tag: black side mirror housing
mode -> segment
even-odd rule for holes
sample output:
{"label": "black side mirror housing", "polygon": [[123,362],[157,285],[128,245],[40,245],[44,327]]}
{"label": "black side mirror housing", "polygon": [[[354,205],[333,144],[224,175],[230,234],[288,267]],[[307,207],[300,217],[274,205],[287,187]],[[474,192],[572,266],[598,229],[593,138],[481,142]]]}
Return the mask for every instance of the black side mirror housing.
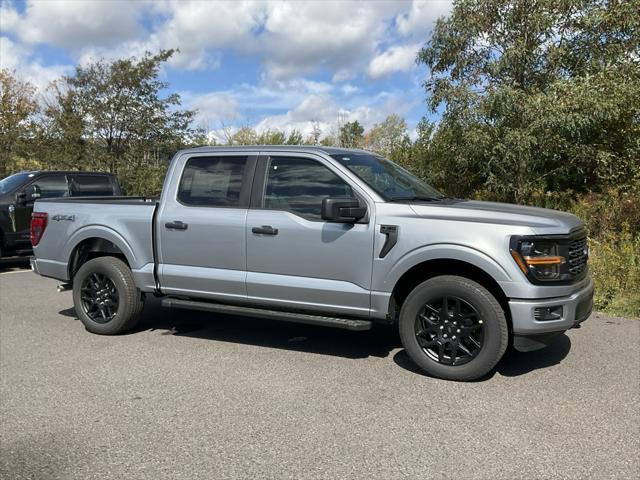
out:
{"label": "black side mirror housing", "polygon": [[367,208],[360,205],[359,201],[354,198],[324,198],[322,202],[321,216],[323,220],[340,223],[354,223],[363,218],[367,212]]}

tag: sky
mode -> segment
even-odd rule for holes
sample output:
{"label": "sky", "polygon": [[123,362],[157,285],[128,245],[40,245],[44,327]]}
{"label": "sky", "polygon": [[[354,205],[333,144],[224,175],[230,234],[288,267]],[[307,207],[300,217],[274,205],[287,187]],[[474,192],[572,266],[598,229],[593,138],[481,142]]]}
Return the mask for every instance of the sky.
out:
{"label": "sky", "polygon": [[102,0],[32,1],[0,0],[0,67],[16,71],[17,75],[42,89],[59,76],[73,73],[74,66],[97,60],[137,56],[167,48],[180,49],[162,70],[162,79],[169,83],[169,91],[180,93],[184,107],[198,110],[196,125],[219,137],[223,127],[233,130],[245,126],[253,127],[260,132],[273,127],[288,132],[295,128],[310,134],[314,122],[320,126],[323,136],[335,133],[337,122],[358,120],[367,129],[393,112],[406,118],[412,137],[417,123],[427,112],[423,82],[427,74],[426,67],[415,64],[416,53],[429,37],[436,19],[450,13],[450,0],[342,1],[244,1]]}

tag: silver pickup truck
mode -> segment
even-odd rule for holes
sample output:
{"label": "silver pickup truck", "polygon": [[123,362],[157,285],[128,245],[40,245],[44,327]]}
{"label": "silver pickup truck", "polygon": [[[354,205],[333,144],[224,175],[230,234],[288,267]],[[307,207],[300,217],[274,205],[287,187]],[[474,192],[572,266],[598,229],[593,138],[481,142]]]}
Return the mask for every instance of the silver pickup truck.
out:
{"label": "silver pickup truck", "polygon": [[355,330],[368,330],[376,322],[396,325],[409,357],[427,374],[453,380],[473,380],[492,370],[510,344],[522,352],[544,347],[551,336],[577,326],[591,314],[593,283],[588,272],[587,232],[582,222],[571,214],[531,207],[448,198],[392,162],[366,151],[331,148],[265,146],[261,147],[210,147],[179,151],[171,161],[160,200],[141,198],[92,198],[37,200],[32,219],[33,271],[62,281],[72,292],[77,315],[90,332],[114,335],[134,327],[147,295],[161,296],[163,306],[270,318]]}

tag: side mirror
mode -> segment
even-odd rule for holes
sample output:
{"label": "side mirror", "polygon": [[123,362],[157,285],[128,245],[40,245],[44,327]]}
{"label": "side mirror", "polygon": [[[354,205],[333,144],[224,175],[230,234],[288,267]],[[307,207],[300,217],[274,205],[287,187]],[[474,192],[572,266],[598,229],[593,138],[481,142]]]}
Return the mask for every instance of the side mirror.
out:
{"label": "side mirror", "polygon": [[27,200],[31,200],[32,201],[37,199],[41,197],[41,191],[39,186],[35,184],[34,184],[27,188],[26,193]]}
{"label": "side mirror", "polygon": [[366,206],[362,207],[357,199],[349,198],[324,198],[322,202],[321,216],[323,220],[341,223],[355,223],[366,215],[367,211]]}
{"label": "side mirror", "polygon": [[15,203],[18,205],[25,205],[27,201],[27,196],[26,192],[23,191],[21,192],[16,193],[15,198]]}

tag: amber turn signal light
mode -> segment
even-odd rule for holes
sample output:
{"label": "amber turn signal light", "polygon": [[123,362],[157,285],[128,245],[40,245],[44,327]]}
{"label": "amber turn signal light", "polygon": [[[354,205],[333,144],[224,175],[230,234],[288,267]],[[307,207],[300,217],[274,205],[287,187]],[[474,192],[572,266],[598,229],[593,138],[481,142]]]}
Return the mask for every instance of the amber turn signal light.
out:
{"label": "amber turn signal light", "polygon": [[565,258],[561,256],[547,256],[533,257],[525,256],[524,261],[529,265],[550,265],[561,264],[565,262]]}

